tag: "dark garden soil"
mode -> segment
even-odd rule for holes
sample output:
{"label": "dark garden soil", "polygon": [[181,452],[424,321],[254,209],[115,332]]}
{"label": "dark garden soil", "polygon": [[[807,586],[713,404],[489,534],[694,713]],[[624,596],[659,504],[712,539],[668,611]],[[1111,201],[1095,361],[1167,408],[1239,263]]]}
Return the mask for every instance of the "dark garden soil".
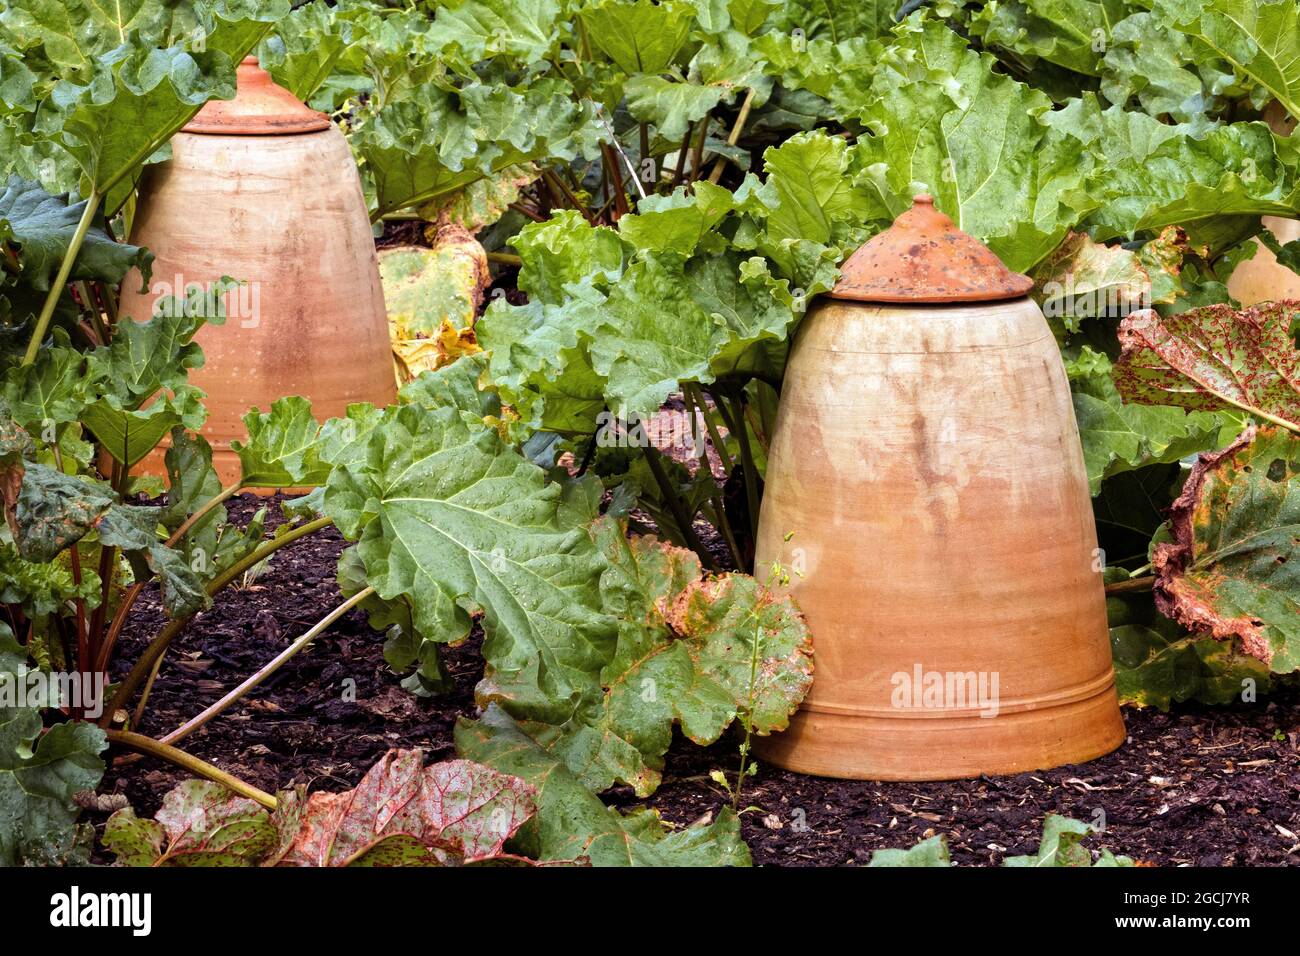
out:
{"label": "dark garden soil", "polygon": [[[1129,739],[1119,751],[1089,764],[1004,778],[938,783],[849,782],[807,777],[762,766],[745,793],[744,831],[757,865],[851,865],[865,863],[876,848],[909,846],[933,833],[946,833],[955,863],[994,866],[1005,856],[1035,852],[1044,815],[1054,812],[1093,822],[1103,813],[1107,831],[1093,841],[1152,865],[1300,865],[1300,693],[1293,687],[1265,701],[1226,708],[1183,706],[1172,712],[1125,710]],[[453,757],[452,730],[458,716],[476,714],[472,691],[481,671],[478,636],[445,654],[456,688],[444,697],[421,700],[403,691],[382,659],[382,639],[353,611],[247,698],[184,742],[187,750],[271,792],[298,782],[312,789],[347,790],[389,747],[424,748],[431,760]],[[342,540],[331,528],[278,553],[271,568],[255,580],[229,590],[173,643],[151,698],[141,732],[161,736],[214,701],[281,650],[341,600],[333,575]],[[709,778],[710,770],[736,768],[736,740],[729,737],[705,750],[679,738],[668,757],[664,783],[649,802],[671,823],[684,826],[719,809],[727,798]],[[139,813],[153,815],[164,793],[187,775],[150,757],[109,768],[104,791],[124,794]],[[129,665],[162,620],[157,601],[145,594],[133,612],[117,660]],[[241,522],[264,503],[272,526],[280,517],[277,501],[246,496],[231,502],[232,518]],[[606,800],[625,809],[639,803],[629,790],[613,791]],[[101,828],[106,813],[91,816]]]}

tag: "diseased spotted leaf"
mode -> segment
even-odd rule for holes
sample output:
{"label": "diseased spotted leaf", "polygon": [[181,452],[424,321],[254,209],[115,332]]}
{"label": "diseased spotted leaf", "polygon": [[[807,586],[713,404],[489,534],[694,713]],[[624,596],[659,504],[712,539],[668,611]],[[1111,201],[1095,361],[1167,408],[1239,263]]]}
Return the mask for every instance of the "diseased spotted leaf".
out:
{"label": "diseased spotted leaf", "polygon": [[1268,693],[1272,677],[1264,664],[1240,653],[1229,643],[1196,636],[1170,636],[1152,627],[1136,624],[1126,624],[1110,628],[1110,634],[1116,677],[1116,688],[1121,704],[1153,707],[1167,712],[1172,704],[1190,700],[1219,705],[1230,704],[1240,700],[1245,679],[1253,680],[1260,693]]}
{"label": "diseased spotted leaf", "polygon": [[[787,728],[789,719],[812,685],[812,638],[801,613],[788,597],[781,597],[746,574],[726,574],[694,581],[676,595],[659,599],[668,625],[687,643],[696,669],[727,691],[740,712],[744,712],[757,734],[764,735]],[[751,660],[757,658],[757,669],[751,686]]]}
{"label": "diseased spotted leaf", "polygon": [[293,811],[296,831],[274,860],[285,866],[423,866],[456,865],[489,861],[502,854],[505,842],[536,812],[535,787],[519,778],[467,760],[448,761],[424,767],[421,750],[390,750],[372,767],[354,790],[339,793],[315,792]]}
{"label": "diseased spotted leaf", "polygon": [[274,848],[277,836],[266,809],[251,799],[239,796],[217,783],[205,780],[189,780],[167,792],[154,820],[140,819],[130,807],[117,810],[105,825],[103,844],[115,854],[119,863],[128,866],[156,866],[223,867],[255,865]]}
{"label": "diseased spotted leaf", "polygon": [[1071,232],[1054,251],[1035,268],[1031,276],[1035,283],[1032,294],[1049,320],[1058,320],[1067,331],[1077,330],[1080,321],[1108,314],[1127,314],[1139,308],[1149,307],[1154,302],[1151,276],[1137,253],[1119,246],[1096,243],[1087,234]]}
{"label": "diseased spotted leaf", "polygon": [[1189,629],[1224,640],[1239,640],[1244,652],[1267,664],[1275,673],[1288,673],[1300,668],[1300,515],[1300,438],[1284,429],[1251,427],[1235,442],[1220,452],[1201,455],[1170,515],[1171,541],[1156,544],[1152,561],[1157,577],[1154,592],[1160,611]]}
{"label": "diseased spotted leaf", "polygon": [[1116,367],[1116,386],[1128,401],[1211,410],[1231,407],[1287,424],[1294,430],[1300,430],[1300,353],[1290,335],[1290,327],[1300,313],[1300,303],[1285,301],[1237,311],[1226,305],[1209,306],[1162,317],[1152,309],[1134,313],[1121,322],[1119,333],[1122,352]]}

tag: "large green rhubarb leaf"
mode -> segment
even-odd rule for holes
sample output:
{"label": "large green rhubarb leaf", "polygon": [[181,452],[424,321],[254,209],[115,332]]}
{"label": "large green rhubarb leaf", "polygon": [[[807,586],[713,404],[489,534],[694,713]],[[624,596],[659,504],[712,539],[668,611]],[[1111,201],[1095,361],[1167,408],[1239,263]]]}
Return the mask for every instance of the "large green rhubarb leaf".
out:
{"label": "large green rhubarb leaf", "polygon": [[659,74],[669,69],[689,37],[693,19],[693,5],[682,0],[655,3],[650,0],[640,0],[630,3],[619,0],[604,0],[581,10],[580,17],[590,42],[627,74]]}
{"label": "large green rhubarb leaf", "polygon": [[1232,66],[1216,56],[1214,50],[1168,26],[1158,14],[1144,10],[1132,14],[1117,24],[1111,32],[1102,63],[1101,93],[1113,104],[1127,105],[1133,98],[1151,116],[1168,115],[1181,124],[1220,112],[1232,98],[1241,94]]}
{"label": "large green rhubarb leaf", "polygon": [[1292,0],[1157,0],[1155,9],[1165,22],[1201,42],[1266,90],[1294,117],[1300,118],[1300,7]]}
{"label": "large green rhubarb leaf", "polygon": [[875,135],[861,139],[855,157],[862,181],[874,192],[872,218],[891,220],[911,205],[915,193],[926,190],[962,230],[986,242],[1013,270],[1026,271],[1051,252],[1094,204],[1083,189],[1086,167],[1083,144],[1043,125],[1052,104],[1047,96],[993,70],[993,57],[970,50],[963,40],[940,22],[910,18],[878,68],[862,117]]}
{"label": "large green rhubarb leaf", "polygon": [[1192,412],[1166,404],[1155,406],[1124,402],[1112,377],[1110,362],[1106,357],[1085,347],[1083,356],[1069,365],[1075,412],[1083,447],[1085,463],[1092,493],[1097,495],[1103,479],[1158,463],[1170,463],[1215,446],[1223,423],[1219,416],[1208,412]]}
{"label": "large green rhubarb leaf", "polygon": [[798,28],[807,39],[824,38],[834,42],[856,37],[871,38],[888,32],[900,7],[894,0],[863,0],[853,3],[829,3],[824,0],[787,0],[773,18],[773,25],[779,30],[787,32]]}
{"label": "large green rhubarb leaf", "polygon": [[1296,543],[1300,538],[1300,438],[1284,429],[1271,428],[1248,429],[1237,442],[1220,452],[1201,456],[1170,514],[1171,541],[1157,544],[1152,558],[1157,577],[1154,595],[1161,611],[1188,628],[1224,640],[1238,639],[1245,652],[1269,665],[1275,673],[1288,673],[1300,668],[1300,569]]}
{"label": "large green rhubarb leaf", "polygon": [[[0,198],[0,219],[8,223],[13,242],[18,248],[23,280],[39,291],[47,290],[65,255],[85,207],[85,201],[69,203],[67,197],[49,195],[40,185],[12,175]],[[144,282],[148,282],[153,254],[142,248],[113,241],[104,230],[103,221],[100,217],[84,239],[69,277],[70,280],[92,279],[114,284],[120,281],[133,266],[140,268]]]}
{"label": "large green rhubarb leaf", "polygon": [[1102,112],[1094,95],[1088,94],[1044,118],[1065,141],[1076,140],[1082,148],[1081,167],[1091,166],[1089,189],[1099,207],[1086,221],[1089,233],[1099,241],[1177,225],[1186,229],[1194,245],[1210,247],[1215,253],[1231,248],[1258,231],[1258,216],[1300,216],[1300,184],[1297,180],[1295,146],[1279,138],[1263,123],[1169,125],[1143,113],[1128,111],[1117,105]]}
{"label": "large green rhubarb leaf", "polygon": [[456,643],[468,635],[471,613],[482,611],[489,679],[504,695],[529,702],[550,720],[562,723],[579,698],[591,694],[600,669],[611,657],[614,637],[609,621],[599,610],[598,580],[603,561],[583,527],[591,518],[590,501],[578,506],[564,500],[560,486],[547,483],[543,472],[504,444],[495,430],[466,422],[457,409],[405,405],[387,409],[362,459],[334,467],[324,494],[324,510],[356,546],[369,583],[385,601],[404,595],[411,601],[413,625],[424,639]]}
{"label": "large green rhubarb leaf", "polygon": [[63,146],[82,168],[81,193],[103,195],[105,210],[116,211],[128,197],[141,164],[156,158],[171,137],[210,99],[234,96],[234,65],[255,46],[275,21],[289,12],[289,0],[220,0],[214,3],[169,4],[150,0],[125,6],[79,3],[70,8],[43,0],[27,0],[10,6],[8,26],[12,32],[38,36],[60,79],[49,99],[51,123],[61,121]]}
{"label": "large green rhubarb leaf", "polygon": [[599,134],[590,102],[574,102],[571,87],[549,78],[515,89],[505,85],[471,82],[454,91],[426,84],[385,105],[352,135],[352,143],[377,189],[377,207],[374,216],[437,199],[518,164],[541,158],[570,159],[593,154]]}
{"label": "large green rhubarb leaf", "polygon": [[457,750],[461,755],[522,779],[536,788],[537,816],[521,829],[515,841],[521,851],[541,861],[585,861],[594,866],[691,866],[750,865],[749,851],[740,837],[739,819],[725,807],[713,822],[667,832],[654,811],[645,810],[626,815],[606,806],[568,769],[563,760],[540,748],[504,711],[494,705],[477,721],[460,720],[455,731]]}
{"label": "large green rhubarb leaf", "polygon": [[558,43],[560,4],[555,0],[452,0],[438,5],[433,26],[426,39],[429,44],[440,49],[444,57],[457,51],[467,65],[498,56],[509,57],[526,66],[545,60]]}
{"label": "large green rhubarb leaf", "polygon": [[[606,517],[595,523],[592,533],[609,564],[599,582],[604,609],[618,619],[618,649],[600,674],[601,693],[563,726],[525,720],[521,724],[543,747],[562,755],[584,784],[597,792],[619,781],[631,784],[640,796],[656,790],[675,722],[692,741],[704,745],[714,742],[737,716],[744,716],[761,736],[783,729],[811,684],[811,638],[799,611],[788,598],[781,599],[746,575],[731,574],[704,578],[694,553],[644,537],[627,539],[625,523]],[[504,698],[503,706],[521,717],[529,717],[528,709]],[[756,658],[758,678],[750,684]]]}
{"label": "large green rhubarb leaf", "polygon": [[79,811],[72,798],[76,793],[98,787],[105,766],[98,755],[107,746],[103,731],[91,724],[79,722],[58,723],[44,733],[39,708],[12,705],[16,695],[25,694],[29,687],[22,677],[27,671],[27,651],[15,641],[8,625],[0,621],[0,683],[6,684],[8,700],[0,699],[0,866],[86,863],[84,842],[75,824]]}
{"label": "large green rhubarb leaf", "polygon": [[1100,62],[1115,27],[1132,10],[1127,0],[990,0],[970,20],[970,28],[988,46],[1001,47],[1013,53],[1024,65],[1033,66],[1039,59],[1079,74],[1096,75],[1100,72]]}

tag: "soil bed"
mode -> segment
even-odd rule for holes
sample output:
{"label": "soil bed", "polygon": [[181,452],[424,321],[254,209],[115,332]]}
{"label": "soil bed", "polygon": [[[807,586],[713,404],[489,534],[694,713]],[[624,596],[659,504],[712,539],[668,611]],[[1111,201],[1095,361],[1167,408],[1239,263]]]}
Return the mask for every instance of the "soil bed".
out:
{"label": "soil bed", "polygon": [[[1118,752],[1090,763],[1041,773],[945,783],[852,782],[813,778],[764,767],[745,790],[744,832],[757,865],[852,865],[866,862],[875,848],[906,847],[933,833],[946,833],[955,863],[996,866],[1004,856],[1034,852],[1047,812],[1106,823],[1106,832],[1092,842],[1157,865],[1300,865],[1300,691],[1290,687],[1259,703],[1223,708],[1181,706],[1171,714],[1125,709],[1129,740]],[[403,691],[381,657],[383,638],[353,611],[246,699],[182,743],[187,750],[269,791],[302,782],[313,790],[349,789],[389,747],[423,747],[431,760],[453,757],[452,730],[458,716],[476,714],[472,690],[482,670],[478,635],[445,654],[456,688],[445,696],[421,700]],[[334,574],[343,539],[331,528],[283,550],[260,578],[226,592],[174,642],[153,691],[141,732],[161,736],[221,697],[341,601]],[[648,803],[674,824],[686,825],[724,805],[727,797],[708,777],[712,769],[736,769],[736,741],[729,736],[708,750],[679,738],[668,758],[664,783]],[[103,791],[124,793],[140,815],[153,815],[164,793],[187,775],[152,758],[108,769]],[[120,679],[163,620],[155,595],[145,594],[134,609],[123,637],[115,679]],[[244,523],[256,508],[266,504],[271,528],[280,520],[278,500],[244,496],[230,503],[232,519]],[[626,788],[606,795],[607,802],[625,808],[641,803]],[[101,829],[107,814],[90,815]]]}

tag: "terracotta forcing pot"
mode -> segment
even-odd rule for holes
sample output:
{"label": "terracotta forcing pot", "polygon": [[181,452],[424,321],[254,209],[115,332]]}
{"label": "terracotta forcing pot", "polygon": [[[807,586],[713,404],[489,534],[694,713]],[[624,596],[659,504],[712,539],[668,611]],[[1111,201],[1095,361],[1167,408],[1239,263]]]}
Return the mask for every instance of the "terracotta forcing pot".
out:
{"label": "terracotta forcing pot", "polygon": [[837,288],[806,315],[792,349],[771,448],[757,542],[757,569],[775,560],[804,573],[790,585],[814,632],[816,672],[812,691],[787,731],[756,742],[761,757],[794,771],[837,777],[896,780],[936,780],[1043,769],[1095,758],[1116,748],[1126,736],[1117,703],[1093,514],[1068,382],[1056,344],[1038,307],[1026,296],[1031,280],[1009,272],[991,251],[960,231],[924,196],[890,228],[849,258]]}
{"label": "terracotta forcing pot", "polygon": [[[205,354],[205,366],[190,373],[190,381],[207,392],[208,419],[202,431],[214,448],[214,464],[224,485],[239,479],[239,462],[229,442],[246,434],[241,419],[251,406],[267,409],[276,398],[297,394],[311,400],[317,420],[343,414],[348,404],[365,400],[381,406],[394,400],[395,388],[384,303],[375,250],[359,176],[346,139],[327,117],[307,108],[248,57],[238,68],[238,95],[231,101],[210,101],[172,141],[172,159],[146,169],[130,241],[155,253],[150,292],[140,295],[138,275],[127,277],[121,313],[141,320],[152,314],[155,299],[228,276],[248,283],[227,295],[227,323],[203,328],[196,339]],[[142,463],[142,470],[161,473],[163,457],[157,452]]]}

